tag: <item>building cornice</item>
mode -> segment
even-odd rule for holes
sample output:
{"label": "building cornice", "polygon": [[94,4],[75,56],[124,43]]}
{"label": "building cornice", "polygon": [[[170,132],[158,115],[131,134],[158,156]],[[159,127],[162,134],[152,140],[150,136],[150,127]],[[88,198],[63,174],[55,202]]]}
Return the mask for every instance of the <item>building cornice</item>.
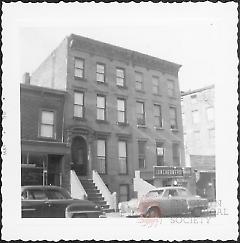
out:
{"label": "building cornice", "polygon": [[207,86],[199,89],[191,90],[184,92],[186,91],[181,91],[181,96],[186,96],[187,95],[196,93],[204,91],[204,90],[213,89],[215,88],[215,85],[209,85],[211,86]]}
{"label": "building cornice", "polygon": [[21,91],[30,91],[42,93],[46,93],[53,94],[61,96],[64,96],[68,93],[65,91],[63,91],[50,88],[39,86],[28,84],[21,83],[20,86]]}
{"label": "building cornice", "polygon": [[72,34],[69,38],[69,46],[70,48],[86,52],[93,56],[93,55],[102,56],[111,60],[109,61],[115,60],[135,66],[145,67],[145,68],[159,71],[163,73],[168,73],[172,75],[177,76],[181,65],[171,62],[157,58],[152,56],[127,49],[109,44],[84,37],[77,35]]}

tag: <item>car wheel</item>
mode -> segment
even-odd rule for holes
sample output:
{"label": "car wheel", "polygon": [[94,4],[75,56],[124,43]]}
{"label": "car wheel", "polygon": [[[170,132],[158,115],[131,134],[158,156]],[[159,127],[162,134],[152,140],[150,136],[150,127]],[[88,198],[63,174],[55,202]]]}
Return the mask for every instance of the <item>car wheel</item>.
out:
{"label": "car wheel", "polygon": [[202,213],[202,212],[201,208],[194,208],[192,212],[192,215],[195,217],[200,217]]}
{"label": "car wheel", "polygon": [[150,208],[147,213],[145,217],[150,218],[159,218],[160,216],[160,210],[158,208],[154,207],[155,208]]}

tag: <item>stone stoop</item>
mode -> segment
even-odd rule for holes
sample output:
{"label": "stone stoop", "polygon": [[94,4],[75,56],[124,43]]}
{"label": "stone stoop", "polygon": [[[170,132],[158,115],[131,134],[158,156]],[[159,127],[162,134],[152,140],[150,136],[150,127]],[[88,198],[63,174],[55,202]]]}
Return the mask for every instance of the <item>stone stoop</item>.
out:
{"label": "stone stoop", "polygon": [[107,203],[104,199],[102,195],[93,182],[93,180],[91,179],[85,179],[79,178],[83,187],[87,194],[87,198],[88,200],[93,202],[102,208],[103,211],[107,213],[108,212],[114,212],[114,210],[109,208],[109,204],[108,206]]}

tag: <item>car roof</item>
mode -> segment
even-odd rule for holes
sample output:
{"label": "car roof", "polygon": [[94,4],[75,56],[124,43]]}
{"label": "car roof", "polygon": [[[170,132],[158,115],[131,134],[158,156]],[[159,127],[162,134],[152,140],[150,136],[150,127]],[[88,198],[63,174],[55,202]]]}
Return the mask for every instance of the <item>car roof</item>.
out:
{"label": "car roof", "polygon": [[164,187],[158,187],[155,189],[149,190],[152,191],[162,190],[171,189],[187,189],[185,187],[179,186],[168,186]]}
{"label": "car roof", "polygon": [[37,185],[30,185],[26,186],[21,186],[22,191],[25,189],[58,189],[62,190],[63,189],[64,191],[64,188],[56,186],[52,186],[48,185],[47,186]]}

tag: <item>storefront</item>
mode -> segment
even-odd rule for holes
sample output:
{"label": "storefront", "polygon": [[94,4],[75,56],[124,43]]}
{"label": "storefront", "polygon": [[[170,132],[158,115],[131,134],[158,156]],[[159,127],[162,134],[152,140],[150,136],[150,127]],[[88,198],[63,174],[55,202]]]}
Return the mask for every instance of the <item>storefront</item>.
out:
{"label": "storefront", "polygon": [[193,193],[195,193],[195,183],[193,183],[194,179],[194,175],[191,168],[189,167],[184,167],[164,166],[154,166],[153,171],[153,181],[154,186],[158,187],[167,186],[182,186],[187,188]]}
{"label": "storefront", "polygon": [[34,141],[32,144],[26,143],[22,143],[21,162],[21,185],[52,185],[68,187],[66,184],[68,180],[69,172],[65,165],[66,158],[68,150],[64,144],[53,144],[38,142]]}

